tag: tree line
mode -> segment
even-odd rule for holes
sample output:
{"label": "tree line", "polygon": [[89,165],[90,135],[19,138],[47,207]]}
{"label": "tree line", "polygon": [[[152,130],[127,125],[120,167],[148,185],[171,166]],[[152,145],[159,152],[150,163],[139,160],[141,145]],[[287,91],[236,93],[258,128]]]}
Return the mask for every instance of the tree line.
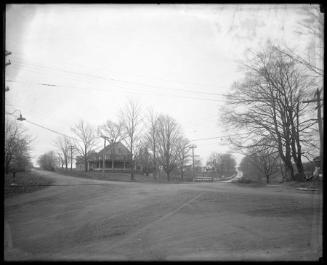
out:
{"label": "tree line", "polygon": [[129,101],[119,112],[118,117],[118,121],[108,120],[103,124],[93,128],[88,122],[81,120],[71,128],[73,137],[69,137],[61,136],[57,138],[54,144],[57,150],[57,157],[54,151],[41,155],[38,161],[41,167],[47,169],[52,170],[58,165],[68,169],[71,162],[71,151],[70,147],[74,145],[74,155],[77,155],[84,160],[84,170],[88,172],[88,161],[92,153],[101,146],[102,137],[110,144],[117,142],[121,142],[126,146],[130,153],[131,175],[131,180],[135,179],[135,162],[142,164],[146,173],[151,170],[155,178],[157,178],[160,166],[165,173],[168,181],[170,180],[172,172],[177,170],[183,181],[184,171],[190,157],[190,141],[183,134],[181,127],[175,119],[168,115],[157,113],[152,110],[148,110],[146,114],[143,114],[141,106],[135,102]]}
{"label": "tree line", "polygon": [[306,98],[313,98],[319,83],[316,77],[311,75],[307,67],[282,51],[278,46],[268,44],[265,50],[253,54],[252,59],[243,64],[245,76],[242,80],[234,83],[232,91],[229,95],[229,107],[223,113],[223,119],[226,123],[239,130],[244,130],[249,133],[245,136],[238,135],[238,138],[231,138],[230,141],[234,146],[247,151],[248,157],[258,161],[264,166],[264,173],[268,181],[279,159],[283,165],[282,172],[286,180],[295,180],[295,174],[304,176],[303,158],[310,158],[317,149],[315,128],[317,121],[314,116],[315,111],[312,105],[302,103]]}
{"label": "tree line", "polygon": [[238,150],[242,150],[246,156],[240,166],[247,169],[252,163],[266,178],[268,183],[271,176],[279,170],[283,176],[284,180],[294,180],[298,177],[303,179],[308,163],[302,162],[307,159],[311,164],[316,154],[322,154],[323,138],[323,126],[317,126],[321,121],[316,118],[317,104],[307,104],[305,99],[312,99],[319,100],[318,94],[323,93],[322,82],[324,70],[321,65],[323,58],[323,52],[318,50],[323,47],[323,37],[324,17],[319,7],[302,9],[304,17],[298,24],[297,31],[299,38],[303,36],[311,38],[313,42],[317,43],[318,49],[314,48],[315,54],[306,59],[286,46],[282,47],[268,42],[264,49],[251,53],[250,57],[240,66],[244,73],[244,78],[234,83],[232,91],[229,95],[229,108],[225,108],[222,115],[222,120],[228,125],[235,129],[248,132],[246,136],[240,135],[229,140]]}
{"label": "tree line", "polygon": [[5,173],[7,174],[12,171],[24,171],[32,167],[30,152],[31,144],[33,140],[31,136],[27,134],[23,126],[15,120],[10,118],[5,120],[5,138],[4,163]]}

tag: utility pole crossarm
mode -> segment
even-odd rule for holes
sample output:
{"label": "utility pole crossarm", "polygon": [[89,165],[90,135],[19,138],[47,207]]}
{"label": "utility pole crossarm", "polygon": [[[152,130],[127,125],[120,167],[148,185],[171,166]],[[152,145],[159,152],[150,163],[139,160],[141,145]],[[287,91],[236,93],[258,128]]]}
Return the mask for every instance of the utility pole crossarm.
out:
{"label": "utility pole crossarm", "polygon": [[[304,103],[319,102],[318,101],[317,99],[313,99],[311,100],[301,101]],[[323,101],[323,99],[319,99],[319,101]]]}

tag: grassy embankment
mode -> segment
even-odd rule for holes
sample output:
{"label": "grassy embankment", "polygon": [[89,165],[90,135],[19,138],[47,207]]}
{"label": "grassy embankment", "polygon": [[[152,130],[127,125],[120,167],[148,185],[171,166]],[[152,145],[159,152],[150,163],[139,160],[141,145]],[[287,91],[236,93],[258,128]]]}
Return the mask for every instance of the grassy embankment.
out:
{"label": "grassy embankment", "polygon": [[48,186],[52,184],[53,180],[38,175],[38,174],[31,171],[26,171],[28,172],[17,172],[16,174],[15,181],[16,185],[12,185],[13,181],[13,177],[12,173],[8,174],[5,174],[4,189],[4,196],[5,198],[12,197],[19,194],[27,193],[39,190]]}
{"label": "grassy embankment", "polygon": [[[116,173],[108,172],[102,173],[104,172],[91,171],[89,172],[81,171],[74,169],[73,170],[67,169],[62,169],[60,168],[55,170],[57,173],[69,176],[80,177],[85,178],[102,180],[119,181],[123,181],[127,182],[131,181],[131,178],[130,173]],[[167,183],[167,179],[166,175],[163,173],[156,179],[151,175],[148,176],[141,174],[136,173],[134,177],[134,182]],[[182,182],[180,178],[180,176],[172,176],[169,183],[180,183]],[[188,182],[192,181],[192,177],[186,176],[183,182]]]}
{"label": "grassy embankment", "polygon": [[245,186],[243,185],[254,187],[267,186],[280,186],[280,185],[293,189],[306,189],[310,190],[310,189],[322,191],[322,189],[323,183],[322,178],[317,178],[311,179],[307,181],[303,180],[301,181],[297,180],[293,181],[280,181],[282,180],[282,176],[278,176],[272,179],[271,178],[270,184],[266,183],[265,178],[263,177],[259,180],[254,180],[247,177],[239,179],[238,181],[234,182],[234,184]]}

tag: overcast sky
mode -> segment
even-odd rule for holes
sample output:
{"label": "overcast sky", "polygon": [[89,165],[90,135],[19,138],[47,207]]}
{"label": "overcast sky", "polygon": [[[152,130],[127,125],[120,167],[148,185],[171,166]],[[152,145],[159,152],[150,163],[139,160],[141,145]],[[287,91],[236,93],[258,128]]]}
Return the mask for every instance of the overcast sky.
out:
{"label": "overcast sky", "polygon": [[[130,98],[136,101],[146,110],[151,107],[157,112],[170,115],[181,124],[185,136],[192,140],[230,135],[238,132],[228,131],[219,120],[219,108],[225,104],[224,96],[230,89],[233,82],[241,78],[243,74],[239,69],[239,62],[246,59],[248,49],[256,50],[264,47],[268,40],[294,49],[302,54],[312,41],[306,37],[296,33],[302,14],[300,10],[305,5],[125,5],[71,5],[65,4],[49,5],[8,5],[6,15],[6,49],[13,53],[5,59],[10,59],[11,65],[6,68],[6,84],[11,88],[6,94],[6,111],[20,110],[26,119],[71,136],[70,128],[82,118],[95,126],[102,125],[107,119],[117,120],[119,111]],[[25,126],[30,134],[36,137],[32,147],[32,156],[34,163],[42,153],[55,149],[53,142],[59,135],[25,122]],[[227,152],[230,148],[218,139],[193,141],[197,146],[195,151],[204,164],[211,152]],[[234,154],[238,161],[241,156]]]}

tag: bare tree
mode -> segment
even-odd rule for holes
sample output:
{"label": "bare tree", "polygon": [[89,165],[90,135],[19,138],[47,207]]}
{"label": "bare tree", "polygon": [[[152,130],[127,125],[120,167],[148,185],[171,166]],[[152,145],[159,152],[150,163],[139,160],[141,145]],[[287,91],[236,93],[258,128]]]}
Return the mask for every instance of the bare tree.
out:
{"label": "bare tree", "polygon": [[249,150],[249,154],[248,156],[252,162],[253,165],[264,175],[266,179],[266,183],[269,184],[270,182],[270,177],[275,173],[279,171],[278,168],[278,152],[277,152],[272,148],[253,147]]}
{"label": "bare tree", "polygon": [[178,157],[178,145],[181,138],[181,131],[180,127],[175,120],[171,117],[167,115],[160,115],[158,119],[158,144],[159,150],[158,150],[160,157],[160,162],[167,176],[167,180],[170,181],[170,174],[175,167],[176,169]]}
{"label": "bare tree", "polygon": [[38,163],[41,168],[45,170],[54,171],[57,166],[59,161],[58,160],[56,156],[54,151],[50,151],[42,155],[38,158]]}
{"label": "bare tree", "polygon": [[145,173],[147,177],[148,176],[153,167],[151,161],[152,163],[151,159],[148,146],[148,143],[144,142],[141,141],[137,147],[135,149],[135,161],[137,165],[141,167],[142,173]]}
{"label": "bare tree", "polygon": [[158,168],[157,154],[158,152],[158,114],[156,114],[153,110],[149,110],[148,117],[148,128],[149,128],[145,136],[147,142],[151,153],[152,155],[152,160],[153,168],[154,170],[153,175],[155,179],[157,178]]}
{"label": "bare tree", "polygon": [[4,154],[5,162],[5,172],[8,173],[12,169],[16,170],[19,169],[24,169],[26,167],[31,165],[29,152],[30,150],[30,145],[33,140],[29,135],[27,135],[23,127],[14,120],[6,119],[5,124],[5,156]]}
{"label": "bare tree", "polygon": [[64,163],[65,165],[64,159],[62,155],[63,154],[59,152],[57,153],[58,157],[58,163],[60,167],[61,165],[61,168],[64,168]]}
{"label": "bare tree", "polygon": [[136,103],[132,101],[129,101],[125,106],[125,107],[120,113],[120,119],[123,125],[123,127],[124,133],[126,137],[123,140],[128,148],[130,153],[131,169],[131,180],[134,181],[134,169],[135,165],[134,161],[135,155],[135,148],[141,138],[141,128],[142,122],[141,111],[141,107]]}
{"label": "bare tree", "polygon": [[99,136],[104,136],[106,140],[108,140],[110,145],[111,145],[112,168],[114,168],[115,156],[115,149],[113,145],[114,143],[123,141],[124,140],[126,136],[124,130],[124,125],[122,121],[116,122],[118,123],[108,120],[107,119],[106,123],[98,127],[98,132]]}
{"label": "bare tree", "polygon": [[88,157],[89,155],[95,147],[96,145],[96,135],[94,130],[89,124],[82,120],[81,120],[72,128],[71,129],[77,138],[75,142],[75,145],[76,149],[82,157],[84,161],[85,171],[88,171]]}
{"label": "bare tree", "polygon": [[181,137],[178,142],[177,145],[177,161],[181,176],[181,180],[183,181],[184,175],[184,169],[186,165],[189,160],[190,156],[189,152],[190,150],[190,141],[186,138]]}
{"label": "bare tree", "polygon": [[117,123],[110,120],[107,120],[106,123],[98,127],[98,134],[106,136],[110,143],[120,142],[121,141],[126,137],[124,133],[124,125],[122,121],[117,122]]}
{"label": "bare tree", "polygon": [[[311,37],[312,41],[308,50],[314,48],[314,57],[307,59],[297,53],[293,49],[286,47],[282,48],[278,47],[279,51],[285,55],[291,58],[298,63],[303,65],[311,72],[322,78],[324,73],[324,70],[322,66],[323,58],[324,25],[324,13],[320,9],[318,5],[307,5],[302,7],[300,14],[303,14],[298,24],[296,31],[301,37],[304,35]],[[321,62],[321,66],[316,65],[317,60]],[[318,42],[318,49],[316,49],[316,42]]]}
{"label": "bare tree", "polygon": [[215,171],[220,177],[225,176],[229,176],[233,175],[236,171],[236,162],[234,158],[233,158],[231,154],[224,154],[213,152],[209,157],[207,162],[207,166],[213,167]]}
{"label": "bare tree", "polygon": [[68,137],[64,136],[61,136],[57,138],[55,142],[55,146],[59,149],[60,153],[60,157],[62,160],[64,164],[66,169],[68,168],[68,163],[69,163],[71,158],[70,157],[70,146],[72,145],[71,141]]}
{"label": "bare tree", "polygon": [[315,80],[307,76],[304,68],[300,66],[295,62],[290,57],[286,56],[273,46],[270,46],[265,51],[255,54],[254,59],[245,65],[246,73],[245,79],[240,83],[234,84],[234,91],[229,97],[231,105],[234,109],[226,109],[224,120],[228,123],[239,129],[247,129],[249,133],[246,137],[239,136],[238,141],[234,139],[233,143],[240,147],[260,147],[273,148],[279,152],[279,156],[283,160],[287,177],[294,180],[294,170],[292,164],[293,159],[300,174],[303,174],[303,168],[301,159],[303,151],[302,148],[302,138],[310,133],[309,130],[315,122],[310,114],[308,106],[301,104],[302,99],[308,94],[307,89],[315,85]]}

